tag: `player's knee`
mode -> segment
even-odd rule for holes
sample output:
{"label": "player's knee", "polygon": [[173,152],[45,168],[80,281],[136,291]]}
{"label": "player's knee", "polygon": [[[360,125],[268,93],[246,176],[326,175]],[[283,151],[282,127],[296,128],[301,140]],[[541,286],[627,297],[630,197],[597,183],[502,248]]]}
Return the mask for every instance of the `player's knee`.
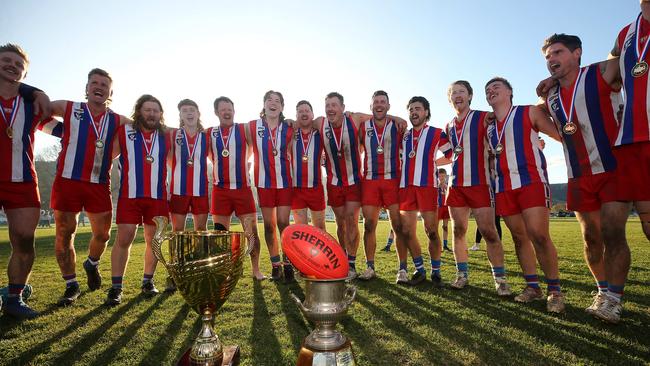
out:
{"label": "player's knee", "polygon": [[439,239],[439,235],[437,231],[435,230],[426,230],[426,234],[430,242],[431,241],[438,241]]}
{"label": "player's knee", "polygon": [[454,236],[463,236],[466,234],[467,230],[467,225],[466,225],[463,223],[454,223],[453,228],[453,232]]}
{"label": "player's knee", "polygon": [[539,232],[531,232],[529,235],[530,239],[535,246],[536,247],[544,247],[549,241],[550,243],[550,237],[547,233]]}
{"label": "player's knee", "polygon": [[367,233],[371,233],[375,231],[377,225],[377,221],[374,221],[376,220],[366,218],[364,221],[364,232]]}
{"label": "player's knee", "polygon": [[264,229],[265,233],[273,233],[275,230],[276,226],[274,223],[266,222],[264,224]]}
{"label": "player's knee", "polygon": [[106,243],[110,240],[110,230],[109,232],[105,232],[93,234],[93,238],[95,242]]}
{"label": "player's knee", "polygon": [[602,237],[604,242],[606,246],[611,248],[613,247],[622,246],[626,244],[625,232],[625,228],[617,226],[604,224],[601,229]]}

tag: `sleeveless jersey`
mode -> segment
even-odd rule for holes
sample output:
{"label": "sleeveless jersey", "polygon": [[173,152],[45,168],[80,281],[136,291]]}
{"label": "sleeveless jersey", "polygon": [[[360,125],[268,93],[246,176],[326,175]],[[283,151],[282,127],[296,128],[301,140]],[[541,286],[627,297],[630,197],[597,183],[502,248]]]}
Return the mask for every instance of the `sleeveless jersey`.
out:
{"label": "sleeveless jersey", "polygon": [[[385,125],[380,129],[374,124],[374,120],[368,120],[362,125],[364,153],[364,178],[368,180],[377,180],[394,179],[399,178],[399,152],[400,138],[398,129],[396,124],[391,120],[386,119]],[[382,142],[381,147],[381,155],[378,150],[380,140]]]}
{"label": "sleeveless jersey", "polygon": [[[199,132],[192,138],[184,133],[184,129],[170,129],[169,133],[173,148],[173,152],[171,166],[171,193],[175,195],[186,196],[207,196],[207,153],[208,147],[206,139],[206,133],[203,131]],[[191,165],[187,162],[192,161]]]}
{"label": "sleeveless jersey", "polygon": [[[221,188],[237,189],[250,186],[250,181],[247,162],[247,144],[245,132],[246,125],[242,124],[235,124],[223,130],[221,127],[212,127],[207,130],[207,136],[209,148],[209,156],[213,165],[213,184]],[[223,153],[224,149],[227,150],[227,155]]]}
{"label": "sleeveless jersey", "polygon": [[409,186],[428,187],[437,187],[437,167],[435,163],[436,154],[439,149],[443,154],[447,154],[450,150],[450,145],[446,134],[443,130],[427,125],[425,125],[420,131],[416,131],[412,128],[407,131],[402,141],[402,169],[400,183],[400,188],[404,188]]}
{"label": "sleeveless jersey", "polygon": [[[321,136],[319,130],[313,130],[309,137],[305,136],[300,129],[296,129],[293,147],[293,155],[292,165],[293,177],[293,186],[299,188],[313,188],[322,185],[321,168],[321,159],[323,151]],[[306,162],[303,156],[307,156]]]}
{"label": "sleeveless jersey", "polygon": [[[327,181],[329,185],[338,186],[350,186],[361,182],[361,169],[360,150],[358,132],[352,120],[345,116],[340,129],[334,129],[327,119],[323,119],[323,123],[320,131],[326,158],[326,163]],[[341,149],[339,157],[339,146]],[[337,140],[339,144],[337,148]]]}
{"label": "sleeveless jersey", "polygon": [[445,129],[447,135],[449,139],[452,150],[460,146],[462,147],[462,152],[452,154],[452,161],[451,170],[449,178],[449,186],[458,187],[464,187],[489,184],[489,171],[487,155],[487,148],[485,144],[485,127],[484,123],[487,112],[477,111],[470,110],[467,115],[463,123],[456,123],[456,118],[449,122]]}
{"label": "sleeveless jersey", "polygon": [[[291,158],[289,146],[292,138],[293,130],[286,121],[282,121],[272,132],[264,120],[260,118],[249,122],[249,129],[253,143],[254,169],[254,182],[256,187],[265,188],[290,188],[292,185],[291,168]],[[275,140],[275,146],[272,144]]]}

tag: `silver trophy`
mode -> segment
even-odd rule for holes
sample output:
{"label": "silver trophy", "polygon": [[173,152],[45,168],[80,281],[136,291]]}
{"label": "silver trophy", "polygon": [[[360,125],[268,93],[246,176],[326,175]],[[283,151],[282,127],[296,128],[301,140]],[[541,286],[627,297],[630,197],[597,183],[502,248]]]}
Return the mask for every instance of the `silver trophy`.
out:
{"label": "silver trophy", "polygon": [[293,298],[306,318],[315,324],[315,328],[304,340],[298,357],[297,366],[353,366],[355,363],[350,340],[342,334],[336,330],[336,324],[347,312],[348,308],[355,299],[357,289],[353,286],[348,287],[346,283],[347,278],[337,279],[313,279],[301,277],[305,284],[305,301],[301,302],[299,298],[292,294]]}

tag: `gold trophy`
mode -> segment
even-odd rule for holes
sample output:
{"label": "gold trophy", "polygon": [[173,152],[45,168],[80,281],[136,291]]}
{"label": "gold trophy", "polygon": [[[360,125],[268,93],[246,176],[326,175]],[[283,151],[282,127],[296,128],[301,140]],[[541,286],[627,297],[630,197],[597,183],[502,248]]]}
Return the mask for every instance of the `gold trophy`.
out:
{"label": "gold trophy", "polygon": [[[186,302],[202,317],[203,323],[199,334],[189,352],[189,365],[237,365],[239,358],[239,347],[235,346],[227,347],[225,351],[212,326],[214,314],[225,302],[243,273],[243,260],[253,247],[244,245],[246,236],[241,232],[219,231],[198,231],[166,232],[168,217],[158,216],[153,219],[156,225],[156,230],[152,243],[153,254],[166,268]],[[186,364],[185,355],[178,364]],[[162,246],[165,241],[169,242],[167,246]]]}
{"label": "gold trophy", "polygon": [[297,366],[354,366],[355,362],[350,340],[342,334],[336,330],[336,324],[346,313],[348,308],[352,303],[356,295],[356,287],[347,287],[346,278],[338,279],[314,279],[301,277],[305,283],[305,299],[302,303],[299,298],[292,294],[293,298],[306,318],[315,324],[315,329],[305,338],[297,360]]}

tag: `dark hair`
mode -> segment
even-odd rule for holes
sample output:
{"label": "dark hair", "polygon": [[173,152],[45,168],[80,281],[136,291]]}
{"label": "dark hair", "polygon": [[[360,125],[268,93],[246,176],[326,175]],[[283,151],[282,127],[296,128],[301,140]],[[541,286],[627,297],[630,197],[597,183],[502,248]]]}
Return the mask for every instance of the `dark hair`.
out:
{"label": "dark hair", "polygon": [[[457,80],[449,85],[447,93],[448,98],[448,100],[451,95],[453,86],[455,85],[459,85],[464,86],[467,90],[470,96],[473,96],[473,89],[468,81],[464,80]],[[471,100],[470,98],[469,103],[471,106]]]}
{"label": "dark hair", "polygon": [[556,33],[545,39],[542,48],[542,52],[545,52],[547,48],[556,43],[560,43],[565,46],[572,52],[579,48],[582,49],[582,42],[578,36],[563,34],[565,33],[558,34]]}
{"label": "dark hair", "polygon": [[[282,107],[284,107],[284,100],[283,96],[280,92],[272,90],[268,90],[264,95],[263,99],[263,103],[272,95],[274,94],[278,96],[280,100]],[[264,106],[262,110],[260,113],[260,117],[265,118],[265,113]],[[280,112],[279,119],[282,122],[285,118],[282,112]]]}
{"label": "dark hair", "polygon": [[296,106],[296,109],[302,105],[308,105],[311,111],[312,110],[313,112],[313,108],[309,101],[305,100],[302,100],[298,102]]}
{"label": "dark hair", "polygon": [[385,96],[387,100],[388,103],[389,101],[389,97],[387,93],[385,91],[381,90],[378,90],[374,92],[372,96],[373,99],[378,96]]}
{"label": "dark hair", "polygon": [[10,43],[7,43],[1,46],[0,47],[0,52],[12,52],[20,56],[24,60],[27,65],[29,65],[29,59],[27,54],[19,45]]}
{"label": "dark hair", "polygon": [[[513,90],[512,86],[508,80],[502,77],[494,77],[488,81],[485,85],[485,90],[491,84],[495,82],[500,82],[504,84],[511,92],[513,92]],[[512,102],[514,94],[515,93],[512,93],[510,98],[511,103]]]}
{"label": "dark hair", "polygon": [[327,99],[334,98],[334,97],[338,98],[341,104],[343,105],[344,103],[344,98],[340,93],[336,92],[331,92],[329,93],[328,93],[325,99]]}
{"label": "dark hair", "polygon": [[215,111],[219,108],[218,107],[219,103],[224,102],[232,104],[234,108],[234,102],[229,98],[225,96],[220,96],[214,100],[213,106]]}
{"label": "dark hair", "polygon": [[447,173],[446,169],[442,168],[439,168],[438,170],[438,174],[443,173],[447,174]]}
{"label": "dark hair", "polygon": [[163,108],[159,100],[153,96],[148,94],[144,94],[136,101],[131,118],[133,121],[133,128],[139,131],[141,130],[144,120],[140,111],[140,110],[145,102],[154,102],[158,104],[160,108],[161,112],[161,116],[160,121],[158,128],[159,131],[163,131],[165,129],[163,112]]}
{"label": "dark hair", "polygon": [[410,105],[417,102],[421,103],[427,112],[427,115],[425,121],[427,121],[430,119],[431,115],[430,109],[430,105],[428,101],[425,97],[419,96],[415,96],[411,98],[407,104],[407,109],[408,109]]}
{"label": "dark hair", "polygon": [[[190,99],[184,99],[179,102],[177,107],[180,112],[182,106],[191,106],[195,108],[199,111],[199,107],[198,107],[197,103]],[[203,127],[200,118],[199,118],[197,122],[198,128],[199,131],[203,131]],[[181,118],[180,123],[180,128],[184,128],[184,123]]]}
{"label": "dark hair", "polygon": [[111,82],[112,84],[113,80],[109,73],[106,71],[100,68],[93,68],[88,74],[88,81],[89,81],[92,75],[97,75],[108,78]]}

